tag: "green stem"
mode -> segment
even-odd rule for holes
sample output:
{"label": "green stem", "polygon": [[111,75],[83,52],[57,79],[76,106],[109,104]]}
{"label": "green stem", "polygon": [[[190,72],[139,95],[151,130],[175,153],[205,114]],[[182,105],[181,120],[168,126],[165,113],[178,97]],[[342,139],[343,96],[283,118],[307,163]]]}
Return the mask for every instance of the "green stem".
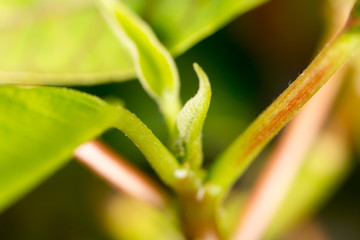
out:
{"label": "green stem", "polygon": [[116,123],[115,127],[124,132],[126,136],[130,138],[143,154],[148,161],[162,180],[166,184],[175,188],[178,182],[178,178],[175,173],[181,169],[180,165],[177,160],[144,123],[132,113],[125,108],[119,107],[120,115],[121,116]]}
{"label": "green stem", "polygon": [[330,44],[325,47],[302,74],[247,128],[243,134],[238,137],[235,141],[215,162],[211,167],[209,171],[208,182],[220,187],[219,192],[223,193],[227,192],[232,185],[242,174],[258,154],[266,145],[291,119],[297,112],[327,81],[341,65],[359,49],[360,45],[360,23],[359,18],[360,6],[359,1],[357,1],[350,19],[343,32]]}
{"label": "green stem", "polygon": [[182,218],[185,231],[188,236],[192,239],[209,239],[209,237],[220,239],[216,224],[217,198],[213,196],[203,184],[203,180],[201,175],[187,167],[181,167],[177,160],[142,121],[125,108],[118,107],[120,117],[114,126],[123,132],[132,140],[152,166],[163,181],[175,190],[179,197],[181,212],[180,214]]}
{"label": "green stem", "polygon": [[176,135],[176,120],[179,113],[182,107],[182,105],[180,101],[178,96],[170,95],[166,97],[165,96],[164,100],[158,102],[159,107],[161,112],[163,116],[169,132],[170,140],[171,141]]}

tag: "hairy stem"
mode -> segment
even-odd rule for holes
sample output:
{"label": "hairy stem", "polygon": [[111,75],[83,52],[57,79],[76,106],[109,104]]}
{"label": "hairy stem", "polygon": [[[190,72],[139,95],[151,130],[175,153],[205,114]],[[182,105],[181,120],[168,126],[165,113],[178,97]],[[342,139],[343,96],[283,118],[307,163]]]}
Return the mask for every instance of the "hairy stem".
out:
{"label": "hairy stem", "polygon": [[210,169],[208,181],[212,184],[219,186],[221,193],[226,193],[239,176],[245,171],[248,166],[269,141],[284,127],[299,110],[327,81],[346,60],[357,52],[360,46],[360,36],[358,16],[356,10],[360,9],[358,1],[356,7],[344,31],[332,42],[326,46],[318,55],[304,72],[274,101],[235,141],[215,162]]}
{"label": "hairy stem", "polygon": [[115,123],[115,127],[122,131],[135,144],[145,157],[164,183],[176,189],[179,179],[177,173],[180,171],[187,171],[182,169],[176,158],[173,155],[161,142],[143,122],[132,113],[125,108],[119,107],[120,114],[121,118]]}
{"label": "hairy stem", "polygon": [[[262,237],[287,194],[291,185],[295,179],[306,158],[305,158],[310,148],[319,134],[326,120],[339,89],[340,84],[345,72],[343,68],[342,71],[337,72],[327,84],[309,101],[285,130],[280,139],[276,147],[270,156],[267,164],[264,170],[260,173],[260,177],[251,193],[244,212],[239,218],[238,222],[233,239],[258,239]],[[329,19],[331,22],[330,34],[327,34],[327,39],[333,36],[344,24],[350,8],[351,8],[350,2],[343,2],[333,6]],[[333,5],[333,0],[328,2]],[[259,214],[263,217],[258,218]]]}
{"label": "hairy stem", "polygon": [[[260,175],[260,177],[250,195],[249,201],[245,207],[244,214],[240,217],[234,239],[260,239],[280,205],[302,165],[309,150],[321,129],[336,94],[341,77],[336,79],[334,79],[321,89],[317,95],[313,97],[289,126],[281,137],[277,146],[272,154],[269,158],[268,163]],[[263,217],[258,218],[259,214]]]}

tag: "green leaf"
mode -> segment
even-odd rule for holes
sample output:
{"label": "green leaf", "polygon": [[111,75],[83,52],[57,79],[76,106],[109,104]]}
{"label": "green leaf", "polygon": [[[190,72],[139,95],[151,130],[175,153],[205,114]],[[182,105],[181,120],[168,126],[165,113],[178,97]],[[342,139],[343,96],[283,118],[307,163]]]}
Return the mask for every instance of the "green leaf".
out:
{"label": "green leaf", "polygon": [[142,85],[149,95],[155,99],[164,115],[168,125],[172,129],[175,124],[175,120],[180,108],[179,91],[179,78],[175,62],[164,46],[160,42],[149,26],[139,17],[124,4],[115,0],[98,0],[104,16],[113,30],[120,40],[124,42],[130,50],[133,58],[136,71]]}
{"label": "green leaf", "polygon": [[202,130],[203,126],[210,103],[211,97],[211,90],[209,81],[207,76],[203,70],[196,64],[194,64],[194,68],[199,78],[200,82],[200,86],[197,94],[193,98],[188,101],[180,112],[177,119],[178,139],[177,137],[176,143],[178,146],[180,154],[179,154],[183,161],[189,163],[191,167],[195,168],[199,168],[201,166],[203,158],[202,143]]}
{"label": "green leaf", "polygon": [[[145,18],[155,30],[161,40],[173,55],[178,55],[184,52],[203,39],[209,36],[227,24],[238,16],[268,1],[268,0],[187,0],[166,0],[148,1],[136,0],[144,4],[143,9],[151,9],[151,11],[144,11],[143,14]],[[127,0],[129,3],[135,0]]]}
{"label": "green leaf", "polygon": [[74,1],[68,0],[56,0],[52,1],[42,0],[32,1],[6,0],[0,2],[0,50],[1,54],[0,61],[0,83],[24,84],[79,85],[88,85],[114,81],[123,81],[135,76],[130,54],[123,44],[119,43],[110,30],[93,3],[87,0]]}
{"label": "green leaf", "polygon": [[[81,85],[97,84],[114,81],[124,81],[135,77],[135,71],[129,51],[122,43],[118,41],[100,15],[92,1],[88,0],[73,1],[69,0],[1,0],[0,5],[0,83],[13,84]],[[182,1],[166,0],[151,1],[137,0],[124,1],[140,14],[156,31],[164,45],[175,55],[180,54],[227,23],[238,15],[252,9],[267,0],[230,0],[216,1],[212,0],[200,1],[194,1],[186,0]]]}
{"label": "green leaf", "polygon": [[329,131],[322,135],[310,152],[298,175],[292,184],[288,193],[276,215],[272,221],[264,239],[278,239],[283,234],[287,232],[313,214],[334,192],[344,180],[353,165],[350,156],[350,152],[348,146],[348,142],[345,136]]}
{"label": "green leaf", "polygon": [[7,207],[41,182],[69,160],[74,149],[81,144],[96,137],[112,125],[118,117],[117,108],[111,106],[95,97],[68,89],[45,87],[30,88],[5,86],[0,88],[0,211]]}

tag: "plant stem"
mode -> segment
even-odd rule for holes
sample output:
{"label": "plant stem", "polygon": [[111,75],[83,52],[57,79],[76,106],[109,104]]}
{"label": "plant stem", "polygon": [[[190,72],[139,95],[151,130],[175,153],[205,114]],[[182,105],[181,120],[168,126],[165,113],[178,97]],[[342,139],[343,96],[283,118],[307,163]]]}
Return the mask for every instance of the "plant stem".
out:
{"label": "plant stem", "polygon": [[200,201],[193,199],[188,199],[180,198],[181,204],[181,210],[182,210],[181,214],[183,225],[184,230],[189,239],[210,240],[216,240],[220,239],[219,232],[217,228],[216,217],[214,216],[213,205],[208,202]]}
{"label": "plant stem", "polygon": [[[183,225],[184,231],[189,239],[204,240],[217,240],[221,239],[220,232],[217,223],[218,199],[213,195],[203,186],[198,187],[196,185],[193,189],[189,188],[184,191],[184,189],[179,193],[180,215]],[[193,184],[185,184],[189,186]]]}
{"label": "plant stem", "polygon": [[[267,164],[264,170],[260,173],[260,177],[251,193],[243,214],[239,218],[237,227],[234,234],[234,239],[258,239],[262,237],[287,194],[306,158],[307,153],[319,134],[326,120],[337,94],[346,69],[343,69],[334,75],[331,79],[301,110],[295,118],[285,130],[280,139],[276,147],[270,156]],[[328,1],[332,8],[331,15],[329,18],[330,32],[326,38],[329,39],[344,25],[350,7],[351,2],[341,3],[335,8],[333,1]]]}
{"label": "plant stem", "polygon": [[128,138],[132,140],[165,184],[174,188],[174,189],[178,187],[177,184],[179,180],[177,173],[185,171],[185,175],[188,173],[186,169],[181,168],[181,167],[177,160],[173,155],[161,142],[143,122],[132,113],[125,108],[119,107],[118,109],[120,112],[119,116],[121,116],[115,124],[115,127],[122,131]]}
{"label": "plant stem", "polygon": [[272,103],[235,141],[215,162],[210,168],[208,181],[212,184],[219,186],[222,194],[226,193],[239,176],[245,171],[248,166],[266,145],[291,119],[297,112],[327,81],[334,73],[346,60],[357,52],[360,46],[359,18],[356,14],[360,4],[357,1],[356,8],[344,31],[331,43],[324,48],[302,74]]}
{"label": "plant stem", "polygon": [[[338,72],[331,81],[318,92],[307,104],[287,128],[280,139],[278,144],[271,156],[269,157],[268,162],[264,170],[260,173],[260,177],[251,193],[243,215],[240,217],[234,239],[260,239],[283,200],[302,165],[309,150],[321,129],[336,95],[341,78],[342,72]],[[263,217],[259,218],[260,214]]]}
{"label": "plant stem", "polygon": [[120,156],[116,154],[99,141],[94,140],[80,146],[74,151],[74,155],[78,161],[86,166],[113,186],[130,196],[148,203],[157,207],[165,207],[167,201],[167,197],[163,189],[151,179],[129,164]]}

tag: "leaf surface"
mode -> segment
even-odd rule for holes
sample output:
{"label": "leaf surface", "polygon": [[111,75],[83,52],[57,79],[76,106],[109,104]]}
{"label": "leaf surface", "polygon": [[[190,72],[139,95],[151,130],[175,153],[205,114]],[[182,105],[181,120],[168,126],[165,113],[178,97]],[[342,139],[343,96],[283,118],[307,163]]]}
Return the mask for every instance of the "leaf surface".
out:
{"label": "leaf surface", "polygon": [[119,113],[116,108],[95,97],[71,90],[48,87],[40,87],[30,88],[8,86],[0,88],[0,211],[18,199],[42,181],[70,159],[73,150],[79,145],[98,136],[116,121]]}
{"label": "leaf surface", "polygon": [[[135,77],[134,66],[129,52],[121,41],[118,41],[100,15],[92,0],[81,0],[77,1],[65,0],[1,0],[0,5],[0,83],[25,84],[24,83],[54,85],[89,85],[115,81],[124,81]],[[125,0],[126,4],[141,15],[155,30],[161,41],[171,53],[177,55],[185,51],[204,38],[208,36],[240,14],[249,10],[266,1],[267,0],[230,0],[216,1],[212,0],[192,1],[159,0],[155,1],[133,0]]]}
{"label": "leaf surface", "polygon": [[207,76],[203,70],[197,64],[193,64],[196,71],[200,81],[200,85],[199,89],[197,93],[193,98],[188,101],[180,112],[177,119],[177,126],[179,134],[177,141],[177,143],[179,146],[182,157],[184,162],[189,162],[191,166],[196,168],[200,167],[203,159],[202,144],[202,130],[203,126],[210,103],[211,97],[211,90],[209,81]]}
{"label": "leaf surface", "polygon": [[[152,1],[136,0],[142,2],[144,11],[143,16],[150,24],[154,28],[160,39],[173,55],[178,55],[183,53],[201,40],[209,36],[238,16],[268,1],[268,0],[187,0],[162,0]],[[135,0],[127,0],[129,3]],[[146,10],[151,9],[151,11]]]}
{"label": "leaf surface", "polygon": [[112,81],[120,81],[134,76],[133,66],[127,49],[115,38],[93,3],[85,0],[75,1],[66,0],[62,1],[57,0],[53,1],[10,1],[0,2],[0,50],[1,54],[0,61],[0,83],[26,84],[24,83],[38,84],[65,85],[75,84],[80,85],[89,85]]}

